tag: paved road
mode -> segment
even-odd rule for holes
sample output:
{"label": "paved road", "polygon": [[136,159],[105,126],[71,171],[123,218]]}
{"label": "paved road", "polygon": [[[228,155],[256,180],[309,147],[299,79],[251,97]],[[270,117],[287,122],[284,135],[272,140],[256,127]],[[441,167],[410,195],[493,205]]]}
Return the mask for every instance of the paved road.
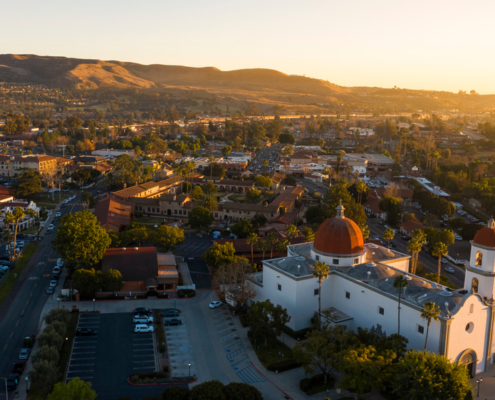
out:
{"label": "paved road", "polygon": [[[56,228],[53,233],[43,238],[27,266],[27,275],[22,285],[19,289],[15,297],[0,320],[0,363],[0,376],[5,377],[11,372],[12,366],[17,359],[19,350],[22,346],[23,337],[37,333],[39,326],[40,316],[44,305],[48,297],[46,290],[51,279],[53,268],[56,264],[57,254],[52,250],[50,242],[55,236]],[[64,214],[79,211],[83,208],[77,198],[70,205],[60,211]],[[0,390],[0,397],[5,398],[5,392]]]}

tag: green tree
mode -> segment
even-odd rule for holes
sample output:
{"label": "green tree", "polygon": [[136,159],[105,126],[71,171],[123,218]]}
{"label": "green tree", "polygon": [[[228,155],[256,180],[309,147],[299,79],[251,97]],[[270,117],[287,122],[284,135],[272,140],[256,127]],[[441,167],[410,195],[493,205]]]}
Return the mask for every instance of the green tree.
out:
{"label": "green tree", "polygon": [[200,200],[203,196],[204,194],[202,189],[201,186],[198,185],[193,188],[191,192],[191,196],[194,201],[196,201]]}
{"label": "green tree", "polygon": [[101,285],[103,291],[110,292],[121,291],[124,285],[123,278],[121,272],[118,270],[113,269],[109,269],[106,273],[103,274],[102,279]]}
{"label": "green tree", "polygon": [[366,221],[366,215],[362,206],[356,202],[348,190],[348,180],[342,177],[337,183],[329,187],[326,192],[323,199],[323,204],[326,209],[325,215],[325,219],[336,216],[337,205],[338,207],[340,203],[345,209],[345,217],[346,217],[352,220],[359,226],[364,225]]}
{"label": "green tree", "polygon": [[261,239],[257,244],[258,250],[263,252],[263,261],[265,258],[265,252],[270,249],[270,245],[266,239]]}
{"label": "green tree", "polygon": [[223,391],[224,387],[224,384],[216,380],[207,381],[193,387],[190,393],[188,400],[226,400],[226,397]]}
{"label": "green tree", "polygon": [[299,236],[299,232],[296,226],[292,224],[290,224],[286,229],[286,235],[290,238],[288,239],[293,239]]}
{"label": "green tree", "polygon": [[223,156],[226,157],[231,153],[232,149],[232,147],[230,146],[226,146],[224,147],[223,147],[221,151]]}
{"label": "green tree", "polygon": [[467,224],[462,228],[461,233],[462,239],[468,241],[473,240],[477,232],[482,228],[483,228],[483,225],[476,223],[469,223],[471,224]]}
{"label": "green tree", "polygon": [[315,206],[311,206],[306,209],[304,216],[308,224],[312,224],[319,225],[325,221],[329,216],[330,215],[328,207],[321,205],[317,205]]}
{"label": "green tree", "polygon": [[255,186],[260,187],[271,187],[273,183],[271,179],[268,177],[260,175],[261,176],[256,176],[255,181]]}
{"label": "green tree", "polygon": [[33,171],[24,171],[19,177],[19,181],[15,182],[12,186],[15,193],[16,198],[26,199],[30,201],[38,194],[44,192],[41,188],[41,180],[39,174]]}
{"label": "green tree", "polygon": [[208,251],[204,253],[203,257],[209,267],[210,266],[216,268],[221,265],[230,264],[234,263],[236,258],[235,254],[235,250],[231,241],[224,244],[215,243]]}
{"label": "green tree", "polygon": [[406,288],[408,284],[408,282],[404,275],[399,275],[394,278],[393,286],[394,288],[399,290],[398,301],[398,333],[400,336],[400,318],[401,302],[402,290]]}
{"label": "green tree", "polygon": [[368,188],[364,182],[365,181],[358,180],[355,185],[355,188],[358,194],[358,197],[357,202],[360,204],[362,204],[362,194],[367,192],[368,190]]}
{"label": "green tree", "polygon": [[52,241],[52,247],[63,259],[77,266],[86,266],[93,265],[102,259],[103,254],[110,244],[111,240],[106,231],[102,228],[95,215],[88,210],[84,211],[65,215],[61,218],[57,232],[56,238]]}
{"label": "green tree", "polygon": [[253,232],[254,233],[250,233],[247,237],[246,242],[251,245],[252,261],[253,263],[254,261],[254,245],[257,244],[258,240],[258,236]]}
{"label": "green tree", "polygon": [[257,200],[258,200],[261,195],[261,191],[253,188],[246,193],[246,197],[249,201],[253,202]]}
{"label": "green tree", "polygon": [[345,326],[339,325],[334,326],[325,326],[318,330],[313,330],[307,333],[305,342],[297,342],[293,348],[293,354],[295,359],[302,364],[305,374],[312,374],[316,371],[320,371],[324,376],[324,382],[327,383],[329,374],[334,370],[339,368],[344,353],[353,342],[354,336],[351,332],[347,332]]}
{"label": "green tree", "polygon": [[388,378],[387,372],[389,368],[396,356],[395,352],[391,350],[385,350],[381,352],[377,351],[373,346],[361,346],[355,349],[351,349],[346,352],[343,357],[343,369],[347,374],[338,382],[338,387],[355,392],[356,394],[360,395],[370,390],[376,390],[383,387],[384,383]]}
{"label": "green tree", "polygon": [[223,388],[223,390],[226,400],[263,400],[263,397],[260,391],[256,388],[246,383],[231,382]]}
{"label": "green tree", "polygon": [[436,303],[431,302],[427,302],[423,304],[423,308],[421,312],[421,317],[427,320],[427,330],[426,334],[424,351],[426,352],[429,331],[429,327],[432,319],[436,322],[438,322],[439,317],[440,313],[440,307],[435,304]]}
{"label": "green tree", "polygon": [[216,185],[210,182],[207,182],[203,187],[203,191],[206,196],[212,196],[216,194],[218,189],[217,189]]}
{"label": "green tree", "polygon": [[437,282],[440,283],[441,271],[441,263],[442,257],[443,257],[447,256],[448,252],[448,247],[445,243],[441,242],[437,242],[432,251],[432,255],[438,257],[438,278]]}
{"label": "green tree", "polygon": [[448,225],[449,227],[456,230],[461,229],[466,225],[466,222],[464,218],[460,217],[454,217],[450,219],[449,218]]}
{"label": "green tree", "polygon": [[32,357],[32,361],[33,363],[41,360],[45,360],[49,362],[53,362],[57,364],[59,363],[59,359],[60,357],[58,348],[54,346],[51,346],[46,344],[42,346],[39,346],[37,351],[36,352]]}
{"label": "green tree", "polygon": [[172,386],[162,392],[160,396],[160,400],[189,400],[190,391],[187,387]]}
{"label": "green tree", "polygon": [[213,214],[206,208],[202,206],[194,208],[189,212],[188,217],[188,224],[194,229],[198,231],[205,230],[209,229],[214,220]]}
{"label": "green tree", "polygon": [[231,232],[239,238],[243,239],[248,237],[252,232],[253,234],[253,228],[252,224],[249,220],[245,219],[240,219],[240,220],[231,226]]}
{"label": "green tree", "polygon": [[270,258],[273,258],[273,247],[278,241],[278,234],[275,232],[270,232],[268,235],[268,239],[270,242],[270,252],[271,250]]}
{"label": "green tree", "polygon": [[41,346],[47,346],[54,347],[60,350],[64,340],[66,331],[64,330],[61,332],[57,331],[53,325],[48,325],[44,330],[38,337],[38,344],[41,348]]}
{"label": "green tree", "polygon": [[215,177],[215,179],[223,178],[225,175],[225,170],[223,166],[219,164],[215,163],[214,163],[210,165],[210,172],[213,177]]}
{"label": "green tree", "polygon": [[258,229],[266,224],[268,220],[264,214],[255,214],[251,220],[251,223],[253,227],[253,229]]}
{"label": "green tree", "polygon": [[81,294],[94,296],[97,291],[102,287],[103,274],[101,271],[97,271],[96,272],[94,268],[90,269],[86,269],[82,268],[75,271],[72,275],[72,279],[74,286]]}
{"label": "green tree", "polygon": [[305,242],[313,242],[315,237],[315,233],[314,232],[310,227],[306,226],[303,229],[303,233],[305,240]]}
{"label": "green tree", "polygon": [[216,199],[212,196],[205,196],[202,198],[201,205],[201,206],[205,208],[211,212],[212,211],[217,211],[218,209],[218,203]]}
{"label": "green tree", "polygon": [[418,229],[413,232],[411,239],[408,244],[407,251],[412,253],[411,261],[411,265],[410,272],[415,275],[418,263],[418,257],[419,253],[422,249],[423,245],[427,242],[426,235],[421,229]]}
{"label": "green tree", "polygon": [[268,299],[267,301],[254,303],[249,311],[248,318],[252,333],[256,338],[265,340],[264,341],[265,348],[268,345],[268,341],[276,339],[281,334],[283,326],[289,322],[291,318],[288,314],[286,309],[283,308],[279,305],[275,306]]}
{"label": "green tree", "polygon": [[95,204],[95,199],[92,193],[88,192],[83,192],[81,195],[81,199],[83,203],[84,203],[86,207],[93,208]]}
{"label": "green tree", "polygon": [[312,273],[313,277],[317,279],[319,284],[318,299],[318,328],[321,328],[321,285],[323,280],[328,278],[330,270],[329,266],[325,262],[317,261],[313,267],[313,271]]}
{"label": "green tree", "polygon": [[295,137],[290,133],[281,133],[279,136],[279,142],[282,144],[294,144],[295,142]]}
{"label": "green tree", "polygon": [[44,318],[46,324],[51,324],[55,322],[55,321],[59,321],[65,324],[66,325],[69,323],[70,319],[70,312],[68,309],[64,308],[52,308]]}
{"label": "green tree", "polygon": [[288,240],[285,239],[285,240],[278,241],[277,246],[277,250],[283,252],[287,251],[287,247],[289,244]]}
{"label": "green tree", "polygon": [[426,234],[426,239],[430,247],[433,248],[439,243],[442,243],[448,246],[449,245],[455,243],[455,237],[453,232],[447,229],[443,230],[437,229],[430,227],[424,229],[425,236]]}
{"label": "green tree", "polygon": [[395,235],[395,232],[390,228],[386,228],[383,235],[384,239],[386,239],[388,242],[388,248],[390,248],[390,240],[394,240],[393,239]]}
{"label": "green tree", "polygon": [[379,205],[380,210],[387,212],[387,221],[392,225],[396,225],[400,219],[401,207],[402,202],[399,198],[391,196],[387,196],[380,200]]}
{"label": "green tree", "polygon": [[176,246],[184,243],[185,237],[184,230],[178,227],[174,227],[165,225],[161,225],[149,235],[153,245],[161,250],[166,252],[170,251],[175,250]]}
{"label": "green tree", "polygon": [[60,382],[55,385],[52,393],[48,395],[47,400],[94,400],[97,396],[96,392],[91,388],[91,382],[85,382],[78,377],[76,377],[71,379],[68,383]]}
{"label": "green tree", "polygon": [[395,365],[394,371],[391,382],[392,393],[404,400],[443,399],[441,400],[458,399],[466,399],[466,396],[472,395],[472,389],[467,369],[463,366],[449,360],[443,356],[428,352],[424,352],[411,350],[405,355],[404,359]]}
{"label": "green tree", "polygon": [[59,379],[60,374],[58,364],[54,362],[50,362],[45,360],[41,360],[33,363],[33,368],[30,374],[31,378],[31,385],[30,389],[34,392],[38,391],[47,396],[52,390],[52,389]]}
{"label": "green tree", "polygon": [[18,226],[20,221],[24,218],[25,214],[24,210],[20,207],[16,207],[12,213],[11,212],[7,212],[4,217],[4,221],[6,222],[8,226],[13,225],[14,225],[14,242],[13,249],[17,248],[16,247],[17,237]]}

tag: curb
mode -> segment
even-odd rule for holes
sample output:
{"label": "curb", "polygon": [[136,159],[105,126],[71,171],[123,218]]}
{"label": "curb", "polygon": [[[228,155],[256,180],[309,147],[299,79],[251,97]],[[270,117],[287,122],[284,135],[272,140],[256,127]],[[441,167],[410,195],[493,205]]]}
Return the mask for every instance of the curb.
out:
{"label": "curb", "polygon": [[258,369],[254,364],[255,363],[251,363],[251,364],[255,369],[259,373],[273,385],[284,394],[286,399],[289,399],[294,400],[294,399],[281,389],[274,383],[268,378],[260,371]]}
{"label": "curb", "polygon": [[131,377],[127,378],[127,382],[131,385],[136,386],[160,386],[173,385],[186,384],[190,384],[195,383],[198,379],[197,375],[196,377],[195,375],[194,379],[188,382],[180,382],[160,383],[153,383],[143,384],[145,383],[139,384],[134,384],[130,382],[130,378]]}

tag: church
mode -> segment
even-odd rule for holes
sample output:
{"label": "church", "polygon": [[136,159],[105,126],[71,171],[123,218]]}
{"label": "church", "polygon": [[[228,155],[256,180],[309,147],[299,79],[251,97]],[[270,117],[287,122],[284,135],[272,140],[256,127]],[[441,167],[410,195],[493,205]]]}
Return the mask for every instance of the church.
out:
{"label": "church", "polygon": [[438,322],[432,320],[428,335],[427,350],[439,354],[466,366],[472,376],[487,370],[495,359],[494,328],[495,309],[493,295],[495,288],[495,222],[490,220],[487,227],[482,228],[471,243],[471,262],[466,266],[465,287],[455,290],[409,273],[410,256],[375,244],[365,244],[360,228],[344,215],[345,209],[341,204],[337,209],[336,217],[326,220],[319,228],[312,243],[305,243],[288,246],[286,257],[263,261],[263,270],[252,275],[251,279],[257,295],[252,301],[270,301],[287,309],[291,319],[287,325],[295,331],[310,327],[312,318],[318,310],[319,287],[318,280],[313,277],[313,265],[318,261],[325,262],[330,268],[329,278],[323,280],[321,286],[321,317],[331,324],[345,325],[348,330],[357,331],[358,327],[372,329],[381,336],[398,333],[398,290],[393,287],[395,276],[404,275],[408,283],[401,295],[400,334],[408,338],[408,349],[423,350],[427,331],[427,321],[420,316],[424,303],[433,302],[442,310]]}

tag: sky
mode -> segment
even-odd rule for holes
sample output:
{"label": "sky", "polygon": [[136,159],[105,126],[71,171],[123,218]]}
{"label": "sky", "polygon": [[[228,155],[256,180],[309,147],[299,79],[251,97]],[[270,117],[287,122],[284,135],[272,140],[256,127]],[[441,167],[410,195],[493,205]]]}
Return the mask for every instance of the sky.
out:
{"label": "sky", "polygon": [[162,64],[198,67],[212,66],[224,70],[251,68],[268,68],[291,74],[323,79],[342,86],[369,86],[454,91],[475,90],[481,94],[495,94],[495,1],[491,0],[296,0],[207,0],[82,0],[17,0],[3,2],[0,29],[0,54],[29,54],[126,61],[144,64]]}

